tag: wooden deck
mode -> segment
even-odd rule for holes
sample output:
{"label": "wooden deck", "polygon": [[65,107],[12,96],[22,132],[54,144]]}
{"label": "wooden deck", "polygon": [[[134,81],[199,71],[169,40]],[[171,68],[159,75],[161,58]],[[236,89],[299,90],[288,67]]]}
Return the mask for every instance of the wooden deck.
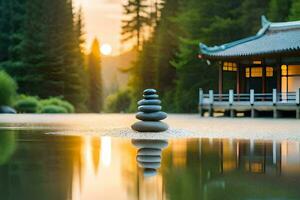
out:
{"label": "wooden deck", "polygon": [[221,112],[225,114],[229,114],[229,116],[234,117],[239,113],[243,113],[245,114],[249,113],[252,118],[257,117],[260,113],[267,112],[272,112],[274,118],[280,117],[283,112],[295,113],[296,118],[299,119],[300,117],[300,88],[295,92],[278,93],[274,88],[272,93],[264,93],[266,94],[255,93],[254,90],[250,90],[250,93],[246,94],[234,94],[234,90],[229,90],[229,94],[214,94],[213,90],[210,90],[208,94],[204,94],[202,88],[199,91],[199,111],[201,116],[204,116],[204,112],[208,112],[209,116],[214,116],[214,112]]}

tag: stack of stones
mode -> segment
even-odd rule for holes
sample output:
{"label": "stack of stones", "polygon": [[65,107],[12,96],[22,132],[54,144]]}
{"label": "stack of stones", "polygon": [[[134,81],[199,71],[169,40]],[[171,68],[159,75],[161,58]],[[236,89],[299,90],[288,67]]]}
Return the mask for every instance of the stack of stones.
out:
{"label": "stack of stones", "polygon": [[161,111],[162,107],[160,106],[161,102],[158,95],[156,93],[158,92],[154,89],[147,89],[143,91],[143,95],[144,99],[140,100],[138,103],[138,108],[139,112],[136,114],[136,118],[142,121],[139,121],[132,125],[132,129],[137,131],[140,132],[160,132],[165,131],[168,129],[168,125],[165,123],[160,121],[168,117],[166,113]]}
{"label": "stack of stones", "polygon": [[144,177],[148,177],[155,176],[157,173],[157,169],[160,168],[161,164],[162,156],[162,150],[168,146],[168,141],[166,140],[153,140],[137,139],[133,139],[132,142],[133,145],[138,148],[137,156],[136,157],[138,164],[139,167],[143,169],[143,171]]}

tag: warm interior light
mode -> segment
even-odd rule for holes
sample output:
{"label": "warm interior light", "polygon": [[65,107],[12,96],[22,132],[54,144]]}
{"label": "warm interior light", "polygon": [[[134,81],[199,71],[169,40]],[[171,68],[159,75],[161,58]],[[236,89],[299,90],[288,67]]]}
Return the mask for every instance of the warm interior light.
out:
{"label": "warm interior light", "polygon": [[253,64],[262,64],[262,61],[253,61]]}

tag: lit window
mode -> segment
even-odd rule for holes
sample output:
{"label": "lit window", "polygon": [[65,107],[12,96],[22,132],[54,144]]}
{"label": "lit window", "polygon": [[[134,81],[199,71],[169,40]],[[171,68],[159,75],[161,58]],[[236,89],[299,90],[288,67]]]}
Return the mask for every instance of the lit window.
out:
{"label": "lit window", "polygon": [[253,64],[262,64],[262,61],[253,61]]}
{"label": "lit window", "polygon": [[237,71],[237,64],[235,63],[233,63],[233,71]]}
{"label": "lit window", "polygon": [[251,163],[251,172],[255,173],[259,173],[263,172],[263,164],[258,162],[254,163]]}
{"label": "lit window", "polygon": [[237,71],[237,64],[236,63],[228,62],[224,62],[223,65],[223,71]]}
{"label": "lit window", "polygon": [[281,67],[281,71],[282,75],[285,75],[286,77],[287,73],[287,65],[282,65]]}
{"label": "lit window", "polygon": [[269,77],[273,77],[273,68],[271,67],[266,67],[266,76]]}
{"label": "lit window", "polygon": [[300,65],[289,65],[288,68],[288,75],[300,75]]}
{"label": "lit window", "polygon": [[250,70],[248,66],[246,69],[246,77],[249,78],[250,76]]}
{"label": "lit window", "polygon": [[262,67],[252,67],[251,70],[251,77],[262,77]]}

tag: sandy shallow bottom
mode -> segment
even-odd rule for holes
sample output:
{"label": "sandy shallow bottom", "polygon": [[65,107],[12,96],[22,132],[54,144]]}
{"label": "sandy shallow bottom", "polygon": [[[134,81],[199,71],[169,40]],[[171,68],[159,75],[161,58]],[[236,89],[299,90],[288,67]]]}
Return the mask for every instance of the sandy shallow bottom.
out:
{"label": "sandy shallow bottom", "polygon": [[197,115],[183,114],[170,114],[165,121],[171,127],[168,131],[159,133],[140,133],[133,131],[128,127],[136,121],[133,114],[83,114],[61,115],[34,115],[0,115],[0,129],[15,129],[34,130],[36,129],[45,130],[45,133],[53,134],[76,135],[85,135],[89,134],[96,135],[128,138],[149,139],[189,138],[227,138],[246,139],[269,140],[296,140],[300,141],[300,120],[294,119],[264,119],[260,118],[256,119],[246,118],[201,118]]}

